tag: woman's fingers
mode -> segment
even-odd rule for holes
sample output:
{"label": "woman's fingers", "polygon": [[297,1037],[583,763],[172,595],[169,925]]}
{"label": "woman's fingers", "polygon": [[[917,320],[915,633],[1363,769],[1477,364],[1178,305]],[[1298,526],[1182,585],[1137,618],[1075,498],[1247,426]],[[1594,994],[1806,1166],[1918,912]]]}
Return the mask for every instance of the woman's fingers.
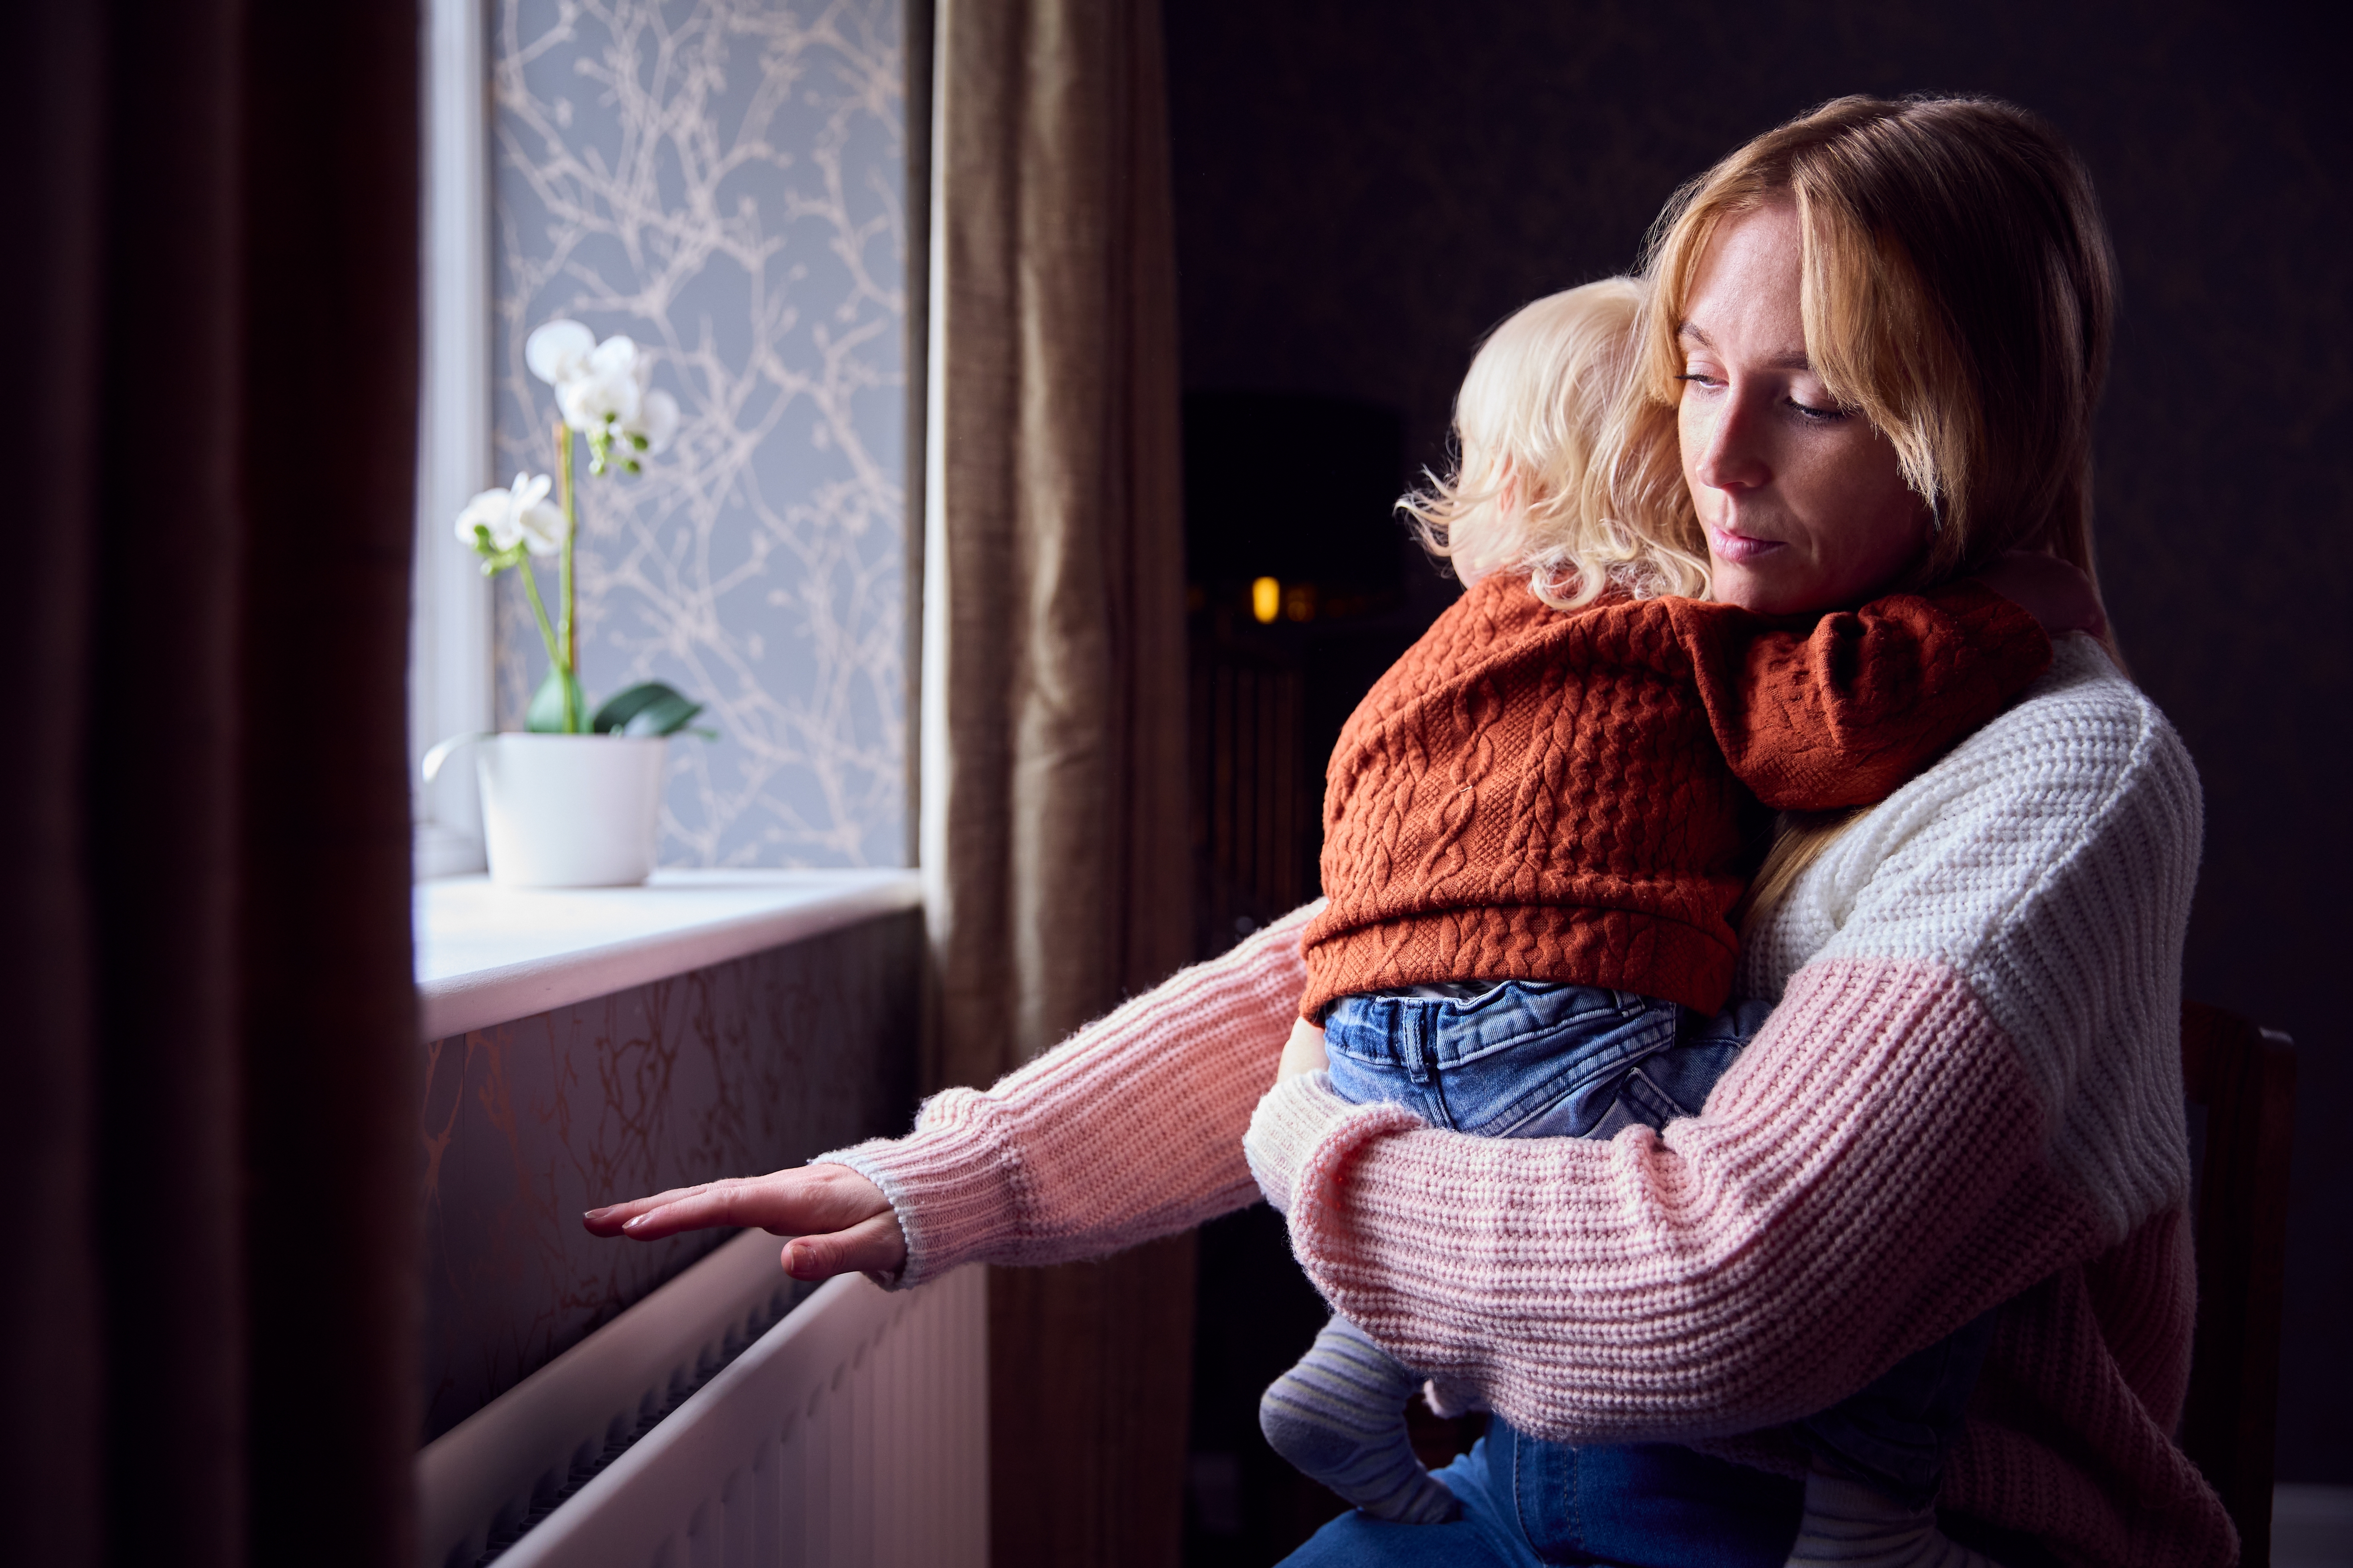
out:
{"label": "woman's fingers", "polygon": [[797,1279],[818,1279],[855,1269],[894,1274],[906,1261],[905,1241],[896,1215],[880,1189],[852,1170],[839,1165],[812,1165],[752,1178],[732,1178],[628,1201],[586,1212],[583,1222],[593,1234],[653,1240],[693,1229],[719,1226],[762,1228],[794,1238],[781,1250],[785,1270]]}
{"label": "woman's fingers", "polygon": [[895,1214],[886,1211],[841,1231],[795,1237],[782,1248],[781,1259],[786,1273],[797,1279],[815,1280],[858,1269],[892,1275],[905,1263],[905,1241]]}
{"label": "woman's fingers", "polygon": [[888,1201],[874,1184],[845,1166],[823,1164],[782,1171],[757,1177],[723,1179],[587,1211],[583,1223],[592,1234],[654,1240],[693,1229],[722,1226],[762,1228],[786,1237],[841,1231],[891,1212]]}
{"label": "woman's fingers", "polygon": [[794,1194],[772,1177],[730,1178],[621,1206],[636,1212],[621,1215],[618,1233],[640,1240],[657,1239],[691,1230],[721,1226],[771,1228],[770,1220],[783,1220],[786,1233],[801,1227],[789,1224]]}
{"label": "woman's fingers", "polygon": [[707,1193],[712,1183],[695,1186],[673,1189],[659,1194],[589,1210],[584,1214],[584,1225],[592,1234],[607,1237],[621,1235],[627,1223],[650,1211]]}
{"label": "woman's fingers", "polygon": [[1277,1082],[1282,1081],[1303,1073],[1326,1069],[1328,1066],[1324,1030],[1300,1019],[1294,1023],[1291,1036],[1285,1045],[1279,1067]]}

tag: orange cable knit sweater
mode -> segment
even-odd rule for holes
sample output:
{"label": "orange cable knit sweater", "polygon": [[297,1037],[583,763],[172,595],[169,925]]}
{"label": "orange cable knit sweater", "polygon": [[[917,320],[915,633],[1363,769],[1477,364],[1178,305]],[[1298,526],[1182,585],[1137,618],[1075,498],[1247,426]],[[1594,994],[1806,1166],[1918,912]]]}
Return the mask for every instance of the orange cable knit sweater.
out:
{"label": "orange cable knit sweater", "polygon": [[1310,982],[1301,1009],[1311,1021],[1346,994],[1440,981],[1525,979],[1612,987],[1715,1012],[1728,994],[1738,944],[1727,917],[1747,881],[1746,818],[1757,802],[1776,810],[1822,810],[1875,803],[2002,709],[2050,665],[2051,643],[2030,615],[1973,583],[1879,599],[1856,611],[1784,620],[1694,600],[1609,598],[1577,611],[1555,610],[1508,573],[1478,583],[1377,683],[1345,727],[1328,767],[1323,879],[1329,904],[1303,937]]}

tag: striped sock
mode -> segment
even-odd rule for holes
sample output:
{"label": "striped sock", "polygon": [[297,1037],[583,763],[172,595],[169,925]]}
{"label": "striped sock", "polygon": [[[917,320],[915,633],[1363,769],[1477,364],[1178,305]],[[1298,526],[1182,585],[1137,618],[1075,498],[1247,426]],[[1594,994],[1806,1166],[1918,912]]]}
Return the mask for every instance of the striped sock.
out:
{"label": "striped sock", "polygon": [[1788,1558],[1788,1568],[1997,1568],[1989,1559],[1944,1535],[1937,1525],[1934,1506],[1912,1510],[1874,1489],[1834,1473],[1817,1463],[1805,1480],[1805,1510],[1799,1536]]}
{"label": "striped sock", "polygon": [[1271,1446],[1296,1468],[1374,1517],[1407,1523],[1437,1523],[1456,1516],[1460,1507],[1451,1492],[1423,1469],[1408,1439],[1403,1406],[1420,1381],[1336,1313],[1297,1364],[1271,1385],[1261,1401],[1261,1426]]}

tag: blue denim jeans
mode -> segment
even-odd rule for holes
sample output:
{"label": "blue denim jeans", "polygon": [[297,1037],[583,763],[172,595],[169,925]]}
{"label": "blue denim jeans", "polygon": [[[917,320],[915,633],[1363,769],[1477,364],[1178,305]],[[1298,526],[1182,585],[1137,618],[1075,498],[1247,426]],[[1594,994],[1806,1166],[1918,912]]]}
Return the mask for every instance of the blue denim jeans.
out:
{"label": "blue denim jeans", "polygon": [[1708,1093],[1762,1023],[1768,1005],[1742,1002],[1711,1020],[1670,1002],[1593,987],[1506,982],[1464,997],[1383,994],[1343,997],[1324,1021],[1333,1089],[1352,1102],[1392,1101],[1405,1106],[1431,1125],[1482,1136],[1610,1138],[1638,1121],[1659,1129],[1674,1118],[1697,1114]]}
{"label": "blue denim jeans", "polygon": [[[1438,1525],[1388,1522],[1352,1510],[1331,1521],[1283,1563],[1282,1568],[1535,1568],[1554,1564],[1607,1564],[1620,1568],[1783,1568],[1803,1512],[1803,1484],[1663,1443],[1581,1448],[1530,1438],[1496,1418],[1472,1450],[1437,1473],[1463,1506],[1461,1518]],[[2062,1568],[2056,1555],[2032,1538],[1957,1515],[1938,1515],[1945,1533],[2007,1568]]]}
{"label": "blue denim jeans", "polygon": [[1331,1521],[1284,1563],[1292,1568],[1535,1568],[1542,1564],[1618,1564],[1629,1568],[1782,1568],[1795,1542],[1803,1509],[1803,1484],[1665,1444],[1578,1447],[1529,1438],[1496,1418],[1471,1452],[1437,1473],[1463,1506],[1460,1519],[1436,1525],[1394,1524],[1352,1510]]}
{"label": "blue denim jeans", "polygon": [[[1669,1444],[1622,1444],[1612,1448],[1577,1448],[1526,1436],[1496,1419],[1472,1449],[1437,1473],[1463,1505],[1462,1517],[1448,1523],[1392,1523],[1349,1509],[1282,1562],[1282,1568],[1539,1568],[1546,1563],[1609,1563],[1616,1568],[1782,1568],[1806,1506],[1803,1484]],[[1955,1514],[1939,1514],[1936,1521],[1947,1535],[2006,1568],[2063,1568],[2052,1551],[2035,1539]]]}
{"label": "blue denim jeans", "polygon": [[[1432,1125],[1482,1136],[1609,1138],[1636,1121],[1662,1130],[1671,1119],[1698,1114],[1710,1090],[1764,1023],[1767,1004],[1741,1002],[1711,1018],[1657,998],[1586,986],[1506,982],[1485,987],[1427,988],[1427,994],[1386,993],[1343,997],[1324,1019],[1333,1089],[1354,1102],[1398,1102]],[[1848,1399],[1796,1425],[1797,1433],[1823,1461],[1916,1509],[1931,1502],[1993,1330],[1992,1313],[1915,1354]],[[1514,1476],[1562,1475],[1588,1504],[1613,1485],[1670,1490],[1690,1482],[1711,1498],[1726,1486],[1721,1463],[1665,1444],[1633,1450],[1573,1449],[1513,1436]],[[1668,1513],[1705,1512],[1700,1501],[1686,1497]],[[1589,1506],[1570,1515],[1589,1521],[1601,1516]],[[1554,1540],[1549,1524],[1528,1540]],[[1703,1554],[1677,1563],[1719,1561]],[[1625,1507],[1644,1514],[1630,1493]]]}

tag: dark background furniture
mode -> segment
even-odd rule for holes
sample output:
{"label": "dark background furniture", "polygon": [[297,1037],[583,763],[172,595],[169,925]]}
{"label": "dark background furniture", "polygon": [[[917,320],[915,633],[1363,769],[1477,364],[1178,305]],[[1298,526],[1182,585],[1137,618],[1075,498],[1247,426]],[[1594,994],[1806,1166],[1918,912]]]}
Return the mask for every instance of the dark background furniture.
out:
{"label": "dark background furniture", "polygon": [[2242,1534],[2242,1568],[2263,1568],[2269,1563],[2286,1237],[2286,1198],[2292,1151],[2296,1058],[2287,1037],[2217,1008],[2189,1001],[2183,1008],[2182,1047],[2185,1089],[2191,1123],[2199,1306],[2189,1386],[2179,1441],[2221,1496]]}

